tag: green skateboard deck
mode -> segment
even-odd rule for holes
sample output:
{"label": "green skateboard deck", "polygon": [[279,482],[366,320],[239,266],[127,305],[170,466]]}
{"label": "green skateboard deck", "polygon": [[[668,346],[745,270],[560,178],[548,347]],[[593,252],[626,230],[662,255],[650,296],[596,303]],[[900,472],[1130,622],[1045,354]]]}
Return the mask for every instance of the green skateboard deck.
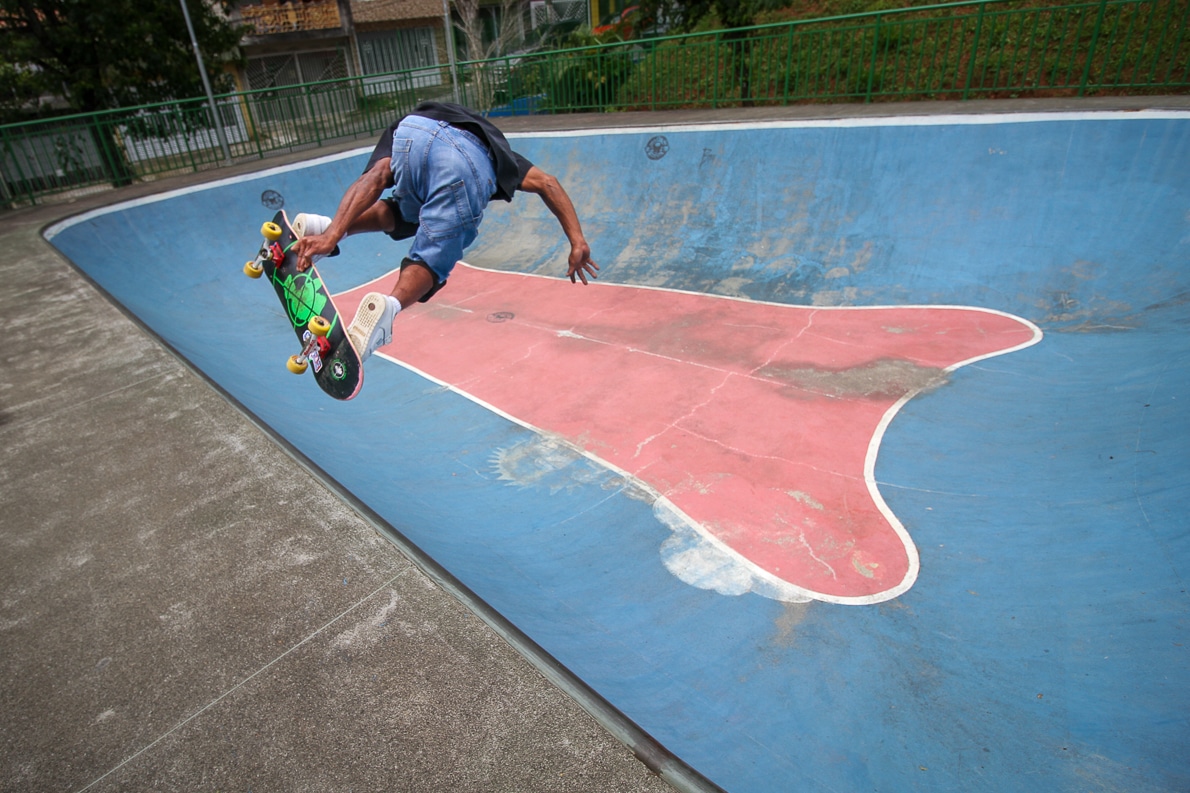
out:
{"label": "green skateboard deck", "polygon": [[273,220],[264,224],[261,231],[265,238],[256,258],[245,265],[244,272],[255,279],[263,276],[272,284],[293,329],[302,346],[301,351],[290,358],[287,365],[290,371],[299,374],[311,369],[318,385],[330,396],[342,400],[349,400],[357,395],[363,384],[363,368],[358,352],[347,335],[347,321],[341,316],[316,266],[300,273],[297,268],[296,237],[284,211],[278,211]]}

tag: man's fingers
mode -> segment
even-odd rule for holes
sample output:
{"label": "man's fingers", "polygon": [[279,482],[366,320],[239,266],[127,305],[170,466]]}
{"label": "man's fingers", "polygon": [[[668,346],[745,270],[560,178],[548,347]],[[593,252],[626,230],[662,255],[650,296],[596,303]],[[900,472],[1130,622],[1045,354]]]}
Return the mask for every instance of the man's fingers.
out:
{"label": "man's fingers", "polygon": [[576,283],[580,280],[584,285],[588,285],[588,275],[593,279],[597,278],[598,265],[589,259],[585,259],[577,264],[571,264],[568,270],[568,275],[572,283]]}
{"label": "man's fingers", "polygon": [[588,272],[592,278],[597,277],[594,272],[590,268],[589,263],[585,263],[570,272],[569,276],[572,283],[576,283],[579,279],[584,285],[588,284],[587,276]]}

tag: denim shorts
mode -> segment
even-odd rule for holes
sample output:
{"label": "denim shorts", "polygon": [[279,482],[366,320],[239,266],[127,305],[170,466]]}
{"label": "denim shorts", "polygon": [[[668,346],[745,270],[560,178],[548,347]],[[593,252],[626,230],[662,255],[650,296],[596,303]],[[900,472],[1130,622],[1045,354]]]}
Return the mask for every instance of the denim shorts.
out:
{"label": "denim shorts", "polygon": [[475,240],[484,211],[496,187],[493,159],[486,146],[470,133],[438,121],[412,115],[404,117],[394,134],[391,164],[394,178],[393,198],[403,217],[410,221],[417,217],[418,226],[408,258],[426,265],[442,283],[446,279],[466,248]]}

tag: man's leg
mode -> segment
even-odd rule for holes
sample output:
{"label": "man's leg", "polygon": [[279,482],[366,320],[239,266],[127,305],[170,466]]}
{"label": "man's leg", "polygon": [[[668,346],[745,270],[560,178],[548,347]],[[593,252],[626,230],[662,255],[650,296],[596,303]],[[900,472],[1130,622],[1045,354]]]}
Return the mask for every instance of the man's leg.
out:
{"label": "man's leg", "polygon": [[365,295],[348,330],[348,334],[363,359],[367,359],[376,349],[391,342],[394,321],[401,311],[417,302],[426,302],[445,285],[427,265],[407,258],[403,261],[397,281],[390,295],[373,292]]}
{"label": "man's leg", "polygon": [[[391,233],[395,227],[395,219],[389,205],[383,200],[374,204],[352,223],[347,232],[347,236],[362,233],[372,232]],[[332,218],[312,213],[300,213],[293,218],[292,226],[296,236],[300,238],[310,235],[322,234],[330,225]]]}
{"label": "man's leg", "polygon": [[[415,237],[408,257],[403,261],[397,282],[390,295],[371,293],[365,296],[349,329],[352,340],[365,358],[392,340],[392,325],[399,312],[416,302],[425,302],[441,289],[465,249],[476,237],[480,220],[494,188],[495,176],[491,161],[480,143],[461,139],[447,142],[435,141],[423,166],[426,170],[424,180],[433,187],[427,200],[417,207],[417,224],[404,220],[414,212],[389,206],[389,217],[381,219],[392,224],[390,235],[397,239]],[[399,188],[404,177],[403,172],[395,176]],[[436,134],[448,134],[437,129]]]}
{"label": "man's leg", "polygon": [[439,284],[435,275],[427,266],[415,261],[406,259],[402,264],[398,280],[391,293],[398,301],[403,309],[413,304],[427,298]]}
{"label": "man's leg", "polygon": [[391,233],[395,227],[395,220],[390,207],[386,201],[381,200],[376,202],[357,219],[349,228],[347,234],[349,235],[372,232]]}

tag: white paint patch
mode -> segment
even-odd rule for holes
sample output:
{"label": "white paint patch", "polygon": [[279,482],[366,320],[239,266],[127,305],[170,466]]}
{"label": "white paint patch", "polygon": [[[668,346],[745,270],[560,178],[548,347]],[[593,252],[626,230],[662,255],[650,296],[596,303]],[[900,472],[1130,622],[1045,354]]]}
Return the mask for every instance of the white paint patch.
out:
{"label": "white paint patch", "polygon": [[542,433],[508,447],[497,449],[490,460],[499,480],[523,487],[546,487],[551,494],[589,485],[601,486],[605,489],[621,489],[626,485],[625,479],[594,463],[575,445],[558,436]]}
{"label": "white paint patch", "polygon": [[787,603],[805,603],[813,599],[809,593],[763,573],[737,553],[710,539],[708,535],[693,528],[690,521],[665,499],[658,499],[654,505],[654,515],[674,533],[663,542],[660,551],[662,561],[671,574],[689,585],[728,596],[738,596],[750,593]]}

